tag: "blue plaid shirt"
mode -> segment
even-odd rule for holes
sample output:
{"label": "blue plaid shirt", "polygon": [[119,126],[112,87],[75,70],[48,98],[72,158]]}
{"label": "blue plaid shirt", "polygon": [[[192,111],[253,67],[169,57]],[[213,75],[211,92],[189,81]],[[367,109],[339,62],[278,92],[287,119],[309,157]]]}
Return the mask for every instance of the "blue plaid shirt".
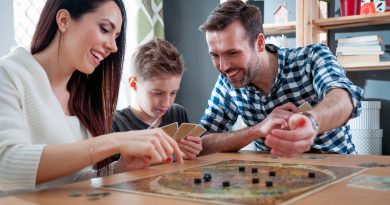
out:
{"label": "blue plaid shirt", "polygon": [[[273,45],[269,44],[265,46],[269,52],[277,53],[278,59],[278,70],[270,93],[266,96],[252,84],[242,88],[236,89],[232,86],[224,75],[219,75],[218,79],[213,90],[206,109],[201,119],[201,125],[210,132],[224,132],[229,131],[240,114],[246,126],[252,126],[259,123],[269,115],[275,107],[291,102],[298,106],[306,101],[313,106],[320,102],[329,91],[334,88],[341,88],[349,92],[353,105],[353,110],[351,118],[357,117],[361,111],[361,104],[360,102],[363,90],[357,86],[353,85],[351,81],[347,78],[344,69],[338,62],[327,46],[320,44],[315,44],[305,47],[291,49],[285,48],[279,48]],[[347,154],[356,153],[355,147],[351,141],[351,135],[349,131],[349,125],[346,124],[342,126],[324,133],[316,137],[310,151],[313,152],[330,152]],[[266,151],[271,149],[264,145],[262,139],[257,139],[255,142],[256,148],[261,151]]]}

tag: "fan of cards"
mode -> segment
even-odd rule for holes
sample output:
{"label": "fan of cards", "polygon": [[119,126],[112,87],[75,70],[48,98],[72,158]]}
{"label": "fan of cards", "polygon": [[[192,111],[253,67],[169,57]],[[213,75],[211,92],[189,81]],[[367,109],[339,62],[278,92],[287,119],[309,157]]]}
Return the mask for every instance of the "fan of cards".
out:
{"label": "fan of cards", "polygon": [[177,122],[164,126],[163,127],[159,127],[171,137],[175,140],[178,141],[181,139],[182,139],[187,136],[191,136],[196,137],[201,136],[206,130],[201,126],[196,124],[190,123],[182,123],[179,127]]}

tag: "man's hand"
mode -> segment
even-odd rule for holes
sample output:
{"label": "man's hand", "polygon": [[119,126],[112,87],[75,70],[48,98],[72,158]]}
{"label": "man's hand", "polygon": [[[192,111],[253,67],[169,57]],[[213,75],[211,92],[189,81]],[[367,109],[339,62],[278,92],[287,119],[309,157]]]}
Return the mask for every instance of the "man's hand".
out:
{"label": "man's hand", "polygon": [[292,157],[303,153],[309,150],[314,141],[314,140],[318,133],[318,131],[314,129],[311,121],[308,117],[298,113],[291,116],[288,121],[289,126],[289,130],[276,129],[272,130],[266,137],[265,144],[271,148],[271,154],[278,156],[285,157]]}
{"label": "man's hand", "polygon": [[296,113],[300,112],[298,108],[293,104],[289,102],[289,103],[284,104],[275,108],[262,122],[254,126],[260,131],[260,137],[264,137],[269,134],[271,130],[276,129],[285,129],[289,127],[288,125],[288,121],[290,117],[291,116],[295,113]]}

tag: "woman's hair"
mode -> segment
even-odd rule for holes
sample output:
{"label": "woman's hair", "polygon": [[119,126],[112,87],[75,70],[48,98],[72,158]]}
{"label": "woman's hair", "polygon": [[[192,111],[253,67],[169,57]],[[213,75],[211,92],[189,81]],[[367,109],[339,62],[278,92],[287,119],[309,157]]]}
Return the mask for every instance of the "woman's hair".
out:
{"label": "woman's hair", "polygon": [[[76,71],[72,75],[67,85],[67,89],[70,93],[70,97],[68,105],[72,115],[76,115],[83,124],[93,136],[97,136],[110,133],[112,129],[112,121],[117,101],[124,57],[125,47],[126,19],[126,14],[124,5],[121,0],[47,0],[47,1],[41,13],[31,45],[31,53],[34,54],[42,51],[52,43],[58,29],[56,18],[57,12],[61,9],[66,9],[70,14],[72,19],[76,21],[80,19],[84,14],[93,12],[101,5],[109,1],[114,1],[118,6],[122,15],[122,23],[120,35],[116,39],[116,44],[118,49],[116,53],[112,53],[100,63],[93,73],[89,75]],[[108,174],[108,169],[100,169],[111,163],[107,159],[97,163],[98,175],[104,170],[104,174]]]}
{"label": "woman's hair", "polygon": [[156,77],[167,76],[182,76],[184,69],[182,56],[176,48],[172,44],[165,40],[157,38],[155,38],[138,47],[133,56],[132,61],[132,66],[131,70],[133,74],[146,80]]}

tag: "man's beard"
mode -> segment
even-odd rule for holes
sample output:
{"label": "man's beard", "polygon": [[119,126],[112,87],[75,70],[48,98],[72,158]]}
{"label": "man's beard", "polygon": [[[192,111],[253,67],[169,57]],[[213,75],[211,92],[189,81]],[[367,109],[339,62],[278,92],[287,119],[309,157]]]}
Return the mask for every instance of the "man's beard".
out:
{"label": "man's beard", "polygon": [[247,86],[251,83],[252,80],[254,80],[259,70],[259,64],[257,63],[253,63],[252,65],[248,65],[244,68],[240,68],[239,70],[241,70],[243,72],[243,76],[240,82],[233,83],[229,81],[234,88],[236,89]]}

